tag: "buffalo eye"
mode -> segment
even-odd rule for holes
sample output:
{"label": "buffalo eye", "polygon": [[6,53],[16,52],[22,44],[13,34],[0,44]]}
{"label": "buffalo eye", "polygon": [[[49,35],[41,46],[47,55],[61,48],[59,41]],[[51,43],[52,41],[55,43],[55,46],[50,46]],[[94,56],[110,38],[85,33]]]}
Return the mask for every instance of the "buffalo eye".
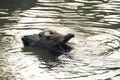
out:
{"label": "buffalo eye", "polygon": [[52,34],[54,33],[50,31],[49,33]]}
{"label": "buffalo eye", "polygon": [[41,33],[40,35],[39,33],[39,37],[42,37]]}

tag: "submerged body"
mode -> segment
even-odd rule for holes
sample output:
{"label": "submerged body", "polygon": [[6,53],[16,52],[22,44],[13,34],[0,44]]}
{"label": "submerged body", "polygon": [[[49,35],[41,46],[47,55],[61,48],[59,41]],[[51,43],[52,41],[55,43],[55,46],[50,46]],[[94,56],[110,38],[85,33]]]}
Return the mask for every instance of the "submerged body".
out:
{"label": "submerged body", "polygon": [[33,47],[43,50],[41,49],[47,50],[51,52],[62,54],[63,53],[71,51],[72,48],[66,44],[70,39],[74,37],[74,34],[71,34],[63,35],[55,31],[51,30],[47,30],[45,31],[38,33],[40,34],[29,35],[22,37],[22,41],[25,47],[26,46]]}

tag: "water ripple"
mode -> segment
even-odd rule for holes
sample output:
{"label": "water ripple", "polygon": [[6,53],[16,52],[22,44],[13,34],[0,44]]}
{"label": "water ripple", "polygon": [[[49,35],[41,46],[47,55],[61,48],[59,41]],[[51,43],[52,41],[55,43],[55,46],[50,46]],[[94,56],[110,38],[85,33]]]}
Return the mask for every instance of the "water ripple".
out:
{"label": "water ripple", "polygon": [[[45,80],[57,80],[61,79],[66,80],[64,79],[75,80],[110,80],[114,79],[119,80],[120,70],[120,58],[119,60],[120,54],[120,31],[119,27],[120,19],[119,12],[120,14],[120,1],[118,0],[62,0],[40,0],[36,1],[33,1],[33,5],[22,2],[21,6],[14,5],[12,9],[9,3],[10,8],[4,6],[0,8],[0,52],[0,73],[1,71],[0,78],[9,80],[13,79],[14,80],[40,80],[38,79]],[[27,47],[23,47],[21,40],[22,35],[37,34],[47,28],[53,29],[63,34],[70,33],[75,34],[75,38],[71,39],[69,42],[70,45],[74,47],[74,48],[70,53],[59,56],[55,56],[50,54],[46,51],[42,51],[34,49]]]}

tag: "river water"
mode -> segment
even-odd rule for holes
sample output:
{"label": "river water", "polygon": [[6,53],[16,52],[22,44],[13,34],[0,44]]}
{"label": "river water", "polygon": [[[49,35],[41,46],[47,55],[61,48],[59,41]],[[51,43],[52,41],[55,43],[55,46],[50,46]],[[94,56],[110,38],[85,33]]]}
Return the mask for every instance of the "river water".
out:
{"label": "river water", "polygon": [[[0,3],[0,80],[120,80],[120,0],[37,0],[1,0]],[[69,43],[74,49],[69,53],[64,54],[60,56],[56,56],[48,53],[46,51],[42,51],[27,47],[24,47],[21,41],[21,36],[26,35],[38,33],[45,29],[52,29],[57,31],[63,34],[70,33],[75,34],[75,38],[71,39]]]}

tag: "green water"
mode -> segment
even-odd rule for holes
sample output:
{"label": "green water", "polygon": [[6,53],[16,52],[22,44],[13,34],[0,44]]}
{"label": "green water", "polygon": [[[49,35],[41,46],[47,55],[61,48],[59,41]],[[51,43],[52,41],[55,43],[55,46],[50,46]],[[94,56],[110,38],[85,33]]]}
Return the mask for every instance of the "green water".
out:
{"label": "green water", "polygon": [[[37,0],[1,0],[0,3],[0,80],[119,80],[120,78],[120,21],[120,0]],[[69,53],[64,54],[60,56],[57,56],[47,53],[47,51],[42,51],[27,47],[24,47],[21,41],[21,36],[26,35],[38,33],[45,29],[52,29],[57,31],[63,34],[70,33],[75,34],[75,38],[71,39],[68,43],[75,48]]]}

